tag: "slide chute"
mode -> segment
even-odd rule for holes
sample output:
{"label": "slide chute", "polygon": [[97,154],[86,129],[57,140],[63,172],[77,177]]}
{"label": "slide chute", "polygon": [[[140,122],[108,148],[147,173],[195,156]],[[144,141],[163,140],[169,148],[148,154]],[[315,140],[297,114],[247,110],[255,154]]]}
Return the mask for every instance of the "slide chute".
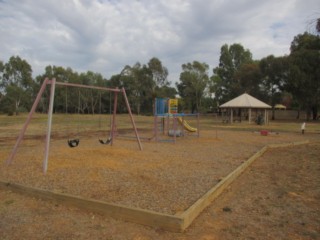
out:
{"label": "slide chute", "polygon": [[197,132],[197,128],[192,127],[184,120],[180,117],[178,117],[178,120],[181,125],[183,125],[183,126],[187,131],[192,132]]}

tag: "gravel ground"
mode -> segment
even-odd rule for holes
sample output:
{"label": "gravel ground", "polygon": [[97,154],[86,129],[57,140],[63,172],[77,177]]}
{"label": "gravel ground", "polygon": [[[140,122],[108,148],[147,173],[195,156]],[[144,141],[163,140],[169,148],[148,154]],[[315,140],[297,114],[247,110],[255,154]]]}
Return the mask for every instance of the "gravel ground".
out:
{"label": "gravel ground", "polygon": [[[0,165],[0,180],[12,182],[38,188],[60,192],[93,199],[171,214],[186,210],[190,206],[223,178],[231,172],[252,155],[264,146],[269,144],[299,141],[319,138],[316,134],[307,136],[296,133],[283,133],[264,136],[248,131],[217,131],[202,131],[200,139],[194,136],[179,138],[176,144],[168,142],[143,142],[144,151],[139,151],[136,141],[121,138],[117,139],[112,147],[98,144],[97,139],[89,136],[81,141],[77,148],[69,148],[64,140],[57,139],[52,141],[49,160],[48,171],[46,175],[42,174],[43,142],[38,139],[29,139],[24,141],[13,162],[10,166]],[[1,159],[6,159],[10,151],[9,147],[0,153]]]}
{"label": "gravel ground", "polygon": [[[91,196],[98,188],[88,189],[94,180],[100,186],[99,181],[105,178],[111,181],[111,175],[96,174],[104,168],[110,173],[115,172],[112,176],[114,184],[121,180],[134,181],[133,185],[126,182],[118,183],[119,191],[100,195],[110,201],[117,196],[119,200],[134,205],[135,201],[128,201],[126,191],[130,191],[133,199],[146,202],[133,188],[137,187],[151,193],[153,202],[159,196],[159,201],[172,211],[177,204],[167,204],[170,196],[163,196],[157,185],[166,184],[172,187],[173,192],[164,193],[176,195],[175,183],[162,178],[165,173],[154,176],[150,173],[166,169],[176,176],[170,176],[170,180],[184,176],[180,172],[187,173],[193,176],[201,171],[204,176],[199,182],[194,176],[186,185],[178,181],[177,186],[186,186],[179,193],[185,196],[193,195],[209,177],[214,178],[213,184],[217,181],[255,150],[265,144],[306,140],[304,139],[318,140],[318,143],[269,150],[261,157],[207,208],[202,213],[184,233],[170,233],[158,228],[151,228],[132,223],[115,220],[109,217],[54,203],[24,196],[13,192],[0,190],[0,238],[4,240],[27,239],[61,239],[155,240],[176,240],[257,239],[261,240],[278,239],[292,239],[307,240],[320,239],[320,210],[319,206],[320,196],[320,163],[319,159],[320,151],[319,135],[282,134],[264,137],[247,132],[220,132],[215,138],[215,132],[204,132],[201,139],[185,139],[174,145],[170,144],[146,143],[144,152],[136,151],[136,145],[129,142],[117,142],[115,146],[103,151],[95,156],[95,160],[90,160],[80,147],[75,151],[54,144],[47,175],[43,176],[41,172],[41,161],[31,161],[30,148],[21,149],[12,166],[0,166],[1,179],[52,189],[56,189]],[[187,153],[180,157],[174,158],[176,153],[183,153],[183,148]],[[147,176],[158,181],[151,182],[140,177]],[[1,157],[7,157],[7,150],[0,152]],[[200,162],[212,167],[197,167]],[[196,182],[193,189],[188,187],[191,181]],[[66,157],[66,152],[70,152],[68,158],[53,157],[60,155]],[[99,154],[106,156],[105,160],[99,160]],[[204,149],[211,152],[209,156],[204,153]],[[41,155],[41,149],[32,155]],[[191,157],[195,158],[198,162],[190,161]],[[147,182],[154,187],[151,191]],[[175,154],[169,152],[176,149]],[[162,158],[165,155],[171,159]],[[83,167],[87,170],[80,171]],[[213,175],[209,175],[210,170]]]}

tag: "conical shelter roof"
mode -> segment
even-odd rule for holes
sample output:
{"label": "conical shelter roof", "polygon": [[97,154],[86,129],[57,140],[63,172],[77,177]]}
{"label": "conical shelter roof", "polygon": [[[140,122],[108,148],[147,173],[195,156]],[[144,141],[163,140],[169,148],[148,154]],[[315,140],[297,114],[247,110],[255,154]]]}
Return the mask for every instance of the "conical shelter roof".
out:
{"label": "conical shelter roof", "polygon": [[257,99],[246,93],[243,94],[221,105],[220,108],[258,108],[267,109],[271,108],[271,106]]}

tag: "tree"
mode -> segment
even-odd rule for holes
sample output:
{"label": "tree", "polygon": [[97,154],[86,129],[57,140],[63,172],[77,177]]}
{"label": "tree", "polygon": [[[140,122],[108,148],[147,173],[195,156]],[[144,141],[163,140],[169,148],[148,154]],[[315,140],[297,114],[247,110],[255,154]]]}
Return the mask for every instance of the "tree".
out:
{"label": "tree", "polygon": [[133,106],[133,110],[138,114],[142,112],[152,112],[152,96],[153,90],[155,88],[155,84],[152,79],[152,74],[146,65],[141,65],[138,61],[135,65],[131,66],[125,66],[121,73],[121,81],[126,89],[128,98]]}
{"label": "tree", "polygon": [[28,109],[31,105],[31,95],[33,82],[32,75],[32,69],[28,62],[22,59],[18,56],[12,56],[7,63],[3,65],[3,71],[2,82],[1,84],[3,89],[4,89],[7,106],[6,112],[10,114],[14,112],[17,115],[19,112],[21,107]]}
{"label": "tree", "polygon": [[204,96],[206,90],[208,85],[208,79],[209,81],[208,72],[209,67],[206,63],[202,63],[195,61],[192,63],[183,64],[182,67],[183,72],[180,75],[180,83],[176,83],[179,95],[183,98],[183,100],[186,104],[193,114],[195,111],[199,112],[201,108],[201,101]]}
{"label": "tree", "polygon": [[175,98],[177,93],[177,90],[175,88],[168,86],[163,86],[161,87],[156,87],[156,97],[163,98]]}
{"label": "tree", "polygon": [[160,60],[154,57],[149,61],[147,65],[143,64],[143,65],[138,62],[132,66],[127,65],[121,72],[119,76],[113,76],[112,81],[116,82],[121,86],[125,87],[129,101],[132,102],[133,110],[139,114],[142,113],[152,113],[153,109],[154,98],[168,94],[171,96],[164,96],[169,97],[176,95],[172,92],[176,92],[174,89],[169,87],[169,83],[167,79],[168,73],[167,68],[163,66]]}
{"label": "tree", "polygon": [[[84,98],[80,98],[85,100],[79,102],[79,97],[81,97],[81,90],[73,87],[66,87],[58,86],[55,90],[54,108],[54,112],[72,113],[83,112],[88,111],[88,104]],[[44,74],[37,77],[36,79],[39,85],[39,87],[47,76],[50,79],[54,78],[60,82],[81,84],[80,78],[78,73],[74,71],[70,68],[66,68],[59,66],[54,66],[48,65],[50,66],[46,66]],[[48,87],[44,95],[46,100],[48,98],[50,89]],[[46,101],[44,105],[49,105]]]}
{"label": "tree", "polygon": [[239,93],[243,93],[245,92],[249,94],[252,94],[256,96],[261,96],[260,90],[261,78],[261,73],[258,60],[254,62],[250,63],[246,63],[244,64],[235,72],[234,77],[235,85],[234,83],[235,88],[234,91]]}
{"label": "tree", "polygon": [[0,93],[3,87],[3,79],[4,65],[3,61],[0,60]]}
{"label": "tree", "polygon": [[320,105],[320,53],[319,55],[320,47],[320,37],[318,36],[307,33],[303,33],[305,34],[300,34],[294,37],[294,39],[291,44],[291,52],[289,56],[289,67],[288,78],[285,86],[288,92],[291,92],[301,107],[307,109],[307,119],[309,119],[312,112],[312,117],[314,120],[317,118],[319,103]]}
{"label": "tree", "polygon": [[166,67],[164,67],[159,59],[154,57],[155,58],[150,59],[148,63],[148,67],[151,72],[152,75],[152,79],[156,86],[160,87],[164,86],[168,86],[169,84],[167,77],[168,77],[168,71]]}
{"label": "tree", "polygon": [[268,97],[269,102],[272,106],[272,120],[276,119],[275,118],[275,112],[274,105],[281,100],[281,92],[288,73],[287,70],[287,57],[279,57],[277,58],[272,55],[269,56],[264,58],[260,61],[260,66],[262,77],[261,87],[264,95]]}
{"label": "tree", "polygon": [[230,47],[226,44],[221,47],[221,53],[219,61],[219,66],[213,69],[213,76],[211,77],[212,85],[212,89],[214,92],[216,98],[219,102],[223,102],[231,99],[235,97],[242,92],[238,92],[241,87],[239,82],[235,77],[236,74],[241,68],[244,64],[252,64],[252,55],[249,50],[245,50],[241,44],[234,44],[230,46]]}
{"label": "tree", "polygon": [[[102,96],[101,91],[93,89],[89,89],[91,90],[83,91],[82,95],[82,99],[84,104],[88,110],[89,112],[89,109],[92,114],[95,114],[96,111],[101,112],[102,112],[101,106],[99,106],[101,99]],[[102,76],[101,74],[92,72],[93,71],[88,71],[85,73],[81,73],[79,77],[79,80],[80,84],[92,86],[106,87],[106,81]],[[108,101],[110,100],[105,98],[103,102]]]}
{"label": "tree", "polygon": [[0,59],[0,113],[1,111],[1,101],[2,101],[4,97],[3,78],[4,65],[2,61]]}

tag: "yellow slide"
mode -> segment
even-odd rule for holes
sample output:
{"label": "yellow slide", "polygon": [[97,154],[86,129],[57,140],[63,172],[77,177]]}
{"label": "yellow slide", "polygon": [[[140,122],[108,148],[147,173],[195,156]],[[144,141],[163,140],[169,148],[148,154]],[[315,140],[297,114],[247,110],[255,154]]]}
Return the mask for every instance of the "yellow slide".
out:
{"label": "yellow slide", "polygon": [[187,122],[180,117],[178,117],[178,121],[182,124],[185,129],[190,132],[197,132],[197,128],[194,128],[190,126]]}

